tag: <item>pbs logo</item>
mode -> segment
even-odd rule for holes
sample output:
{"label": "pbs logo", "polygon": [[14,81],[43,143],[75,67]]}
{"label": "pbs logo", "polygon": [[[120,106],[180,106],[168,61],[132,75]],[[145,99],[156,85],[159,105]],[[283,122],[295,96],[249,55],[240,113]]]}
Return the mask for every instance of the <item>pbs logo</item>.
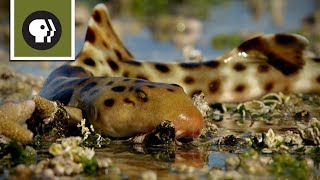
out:
{"label": "pbs logo", "polygon": [[61,36],[62,30],[60,22],[57,17],[53,14],[47,11],[36,11],[29,15],[25,20],[23,24],[22,31],[24,39],[29,46],[35,49],[40,50],[46,50],[51,48],[57,44]]}

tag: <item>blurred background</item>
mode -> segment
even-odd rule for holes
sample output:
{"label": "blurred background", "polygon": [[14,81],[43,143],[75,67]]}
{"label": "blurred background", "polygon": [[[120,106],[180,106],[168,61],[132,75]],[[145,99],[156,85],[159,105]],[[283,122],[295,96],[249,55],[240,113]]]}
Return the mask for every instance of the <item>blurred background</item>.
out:
{"label": "blurred background", "polygon": [[[183,51],[187,49],[194,48],[200,51],[204,59],[212,59],[234,48],[242,42],[247,39],[258,34],[265,33],[290,32],[302,34],[310,40],[311,44],[309,48],[315,55],[320,56],[320,0],[231,0],[128,0],[76,0],[76,52],[80,52],[84,38],[88,21],[93,7],[100,2],[106,3],[109,8],[113,24],[117,32],[128,48],[138,59],[146,60],[169,61],[182,61],[183,57]],[[0,0],[0,63],[9,66],[20,72],[46,77],[53,68],[63,63],[61,62],[9,62],[9,0]]]}
{"label": "blurred background", "polygon": [[[309,50],[320,58],[320,0],[188,0],[76,0],[76,52],[79,52],[83,44],[88,21],[93,7],[99,2],[107,3],[115,30],[131,52],[139,59],[145,60],[170,61],[183,61],[185,52],[193,48],[201,52],[203,59],[212,59],[225,53],[236,47],[242,42],[249,38],[262,33],[273,33],[286,32],[298,33],[307,37],[310,41]],[[37,61],[23,62],[17,62],[9,61],[9,6],[10,0],[0,0],[0,104],[7,101],[19,101],[28,99],[39,91],[46,76],[56,67],[65,62],[41,62]],[[205,163],[210,167],[214,166],[223,169],[225,165],[225,160],[234,150],[229,149],[222,150],[217,145],[203,149],[198,147],[195,151],[185,150],[165,150],[165,155],[158,157],[174,157],[175,164],[187,164],[196,167],[203,167]],[[167,171],[162,170],[170,168],[171,164],[167,160],[161,161],[156,161],[150,156],[137,156],[135,151],[129,157],[127,153],[121,154],[116,163],[124,169],[131,169],[133,173],[137,173],[136,165],[143,170],[151,169],[160,171],[167,176]],[[116,153],[123,150],[117,146],[111,146],[99,153],[108,158],[108,154]],[[124,149],[124,152],[132,150],[130,146],[130,150]],[[154,153],[150,150],[149,154]],[[136,150],[140,152],[141,148]]]}

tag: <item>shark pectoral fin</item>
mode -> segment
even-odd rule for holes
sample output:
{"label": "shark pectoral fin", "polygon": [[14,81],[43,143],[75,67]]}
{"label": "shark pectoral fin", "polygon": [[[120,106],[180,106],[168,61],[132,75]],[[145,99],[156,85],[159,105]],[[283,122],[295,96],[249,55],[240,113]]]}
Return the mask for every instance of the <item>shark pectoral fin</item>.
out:
{"label": "shark pectoral fin", "polygon": [[267,63],[271,65],[280,71],[285,75],[289,75],[294,74],[298,71],[303,67],[305,63],[303,53],[308,44],[308,40],[304,37],[300,35],[296,34],[286,34],[261,35],[246,41],[239,46],[234,51],[241,54],[244,51],[249,57],[254,58],[256,57],[260,59],[263,57],[262,59],[266,59]]}

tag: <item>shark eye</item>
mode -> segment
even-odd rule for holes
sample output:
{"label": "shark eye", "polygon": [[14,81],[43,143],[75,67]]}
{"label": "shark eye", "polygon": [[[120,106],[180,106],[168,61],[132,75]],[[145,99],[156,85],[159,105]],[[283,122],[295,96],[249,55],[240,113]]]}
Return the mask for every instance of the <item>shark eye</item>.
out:
{"label": "shark eye", "polygon": [[148,99],[147,95],[144,91],[140,90],[138,90],[137,89],[136,94],[139,100],[141,100],[145,102],[149,100]]}

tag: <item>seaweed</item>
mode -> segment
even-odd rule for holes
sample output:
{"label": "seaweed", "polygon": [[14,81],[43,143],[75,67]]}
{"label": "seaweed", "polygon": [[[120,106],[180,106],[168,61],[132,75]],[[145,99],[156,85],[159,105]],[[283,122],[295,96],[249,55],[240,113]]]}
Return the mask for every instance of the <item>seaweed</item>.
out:
{"label": "seaweed", "polygon": [[1,152],[1,161],[4,161],[9,160],[7,165],[9,167],[14,166],[20,164],[25,164],[29,165],[35,163],[37,158],[37,153],[35,149],[30,146],[24,146],[20,143],[16,141],[12,141],[8,144],[4,145],[2,145],[3,150]]}
{"label": "seaweed", "polygon": [[80,160],[80,162],[82,165],[84,173],[88,175],[94,175],[92,174],[96,173],[96,171],[98,168],[98,164],[96,158],[92,158],[90,159],[85,157],[81,157]]}
{"label": "seaweed", "polygon": [[268,171],[274,175],[276,177],[281,179],[285,178],[292,179],[308,179],[311,175],[311,170],[308,166],[305,160],[300,160],[296,158],[295,158],[289,154],[276,154],[272,157],[273,161],[268,167]]}

